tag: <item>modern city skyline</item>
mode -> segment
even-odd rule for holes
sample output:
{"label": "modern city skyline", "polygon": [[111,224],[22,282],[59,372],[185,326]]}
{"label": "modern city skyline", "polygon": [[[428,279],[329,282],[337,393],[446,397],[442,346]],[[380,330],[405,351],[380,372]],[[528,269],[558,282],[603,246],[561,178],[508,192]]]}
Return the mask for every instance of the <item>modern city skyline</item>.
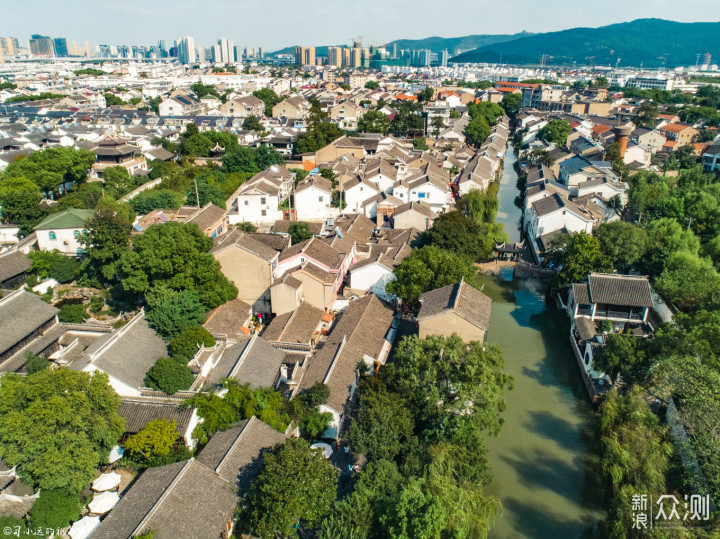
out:
{"label": "modern city skyline", "polygon": [[[208,46],[216,42],[220,35],[239,43],[263,46],[268,52],[303,42],[312,45],[349,44],[362,34],[364,43],[383,43],[402,38],[415,39],[436,35],[451,36],[482,34],[555,31],[578,26],[596,27],[648,16],[648,7],[663,18],[681,21],[720,20],[720,4],[712,0],[690,0],[681,4],[667,0],[652,0],[648,3],[626,3],[619,0],[589,0],[581,11],[575,3],[565,0],[542,4],[527,0],[511,0],[501,3],[481,3],[463,0],[451,10],[438,10],[437,5],[424,0],[415,4],[416,9],[428,11],[428,16],[415,19],[412,25],[399,27],[396,22],[406,15],[404,5],[381,3],[376,0],[329,9],[326,2],[314,0],[300,4],[284,0],[276,0],[271,7],[263,3],[243,5],[222,0],[211,0],[201,3],[190,0],[180,3],[161,0],[152,3],[133,0],[109,4],[101,12],[113,19],[113,25],[97,25],[98,8],[89,9],[87,0],[68,0],[60,4],[46,0],[38,0],[34,17],[27,17],[21,3],[12,3],[3,9],[5,34],[16,36],[24,47],[32,34],[61,35],[70,41],[117,44],[126,43],[152,45],[160,39],[171,41],[182,35],[193,35],[197,44]],[[260,25],[237,25],[236,20],[259,20],[270,11],[283,14],[282,20],[273,22],[273,33]],[[315,32],[311,41],[298,30],[309,26],[322,28],[322,32]],[[348,16],[354,21],[351,28],[346,24]],[[466,15],[458,19],[457,12],[462,12]],[[161,17],[164,24],[157,25]]]}

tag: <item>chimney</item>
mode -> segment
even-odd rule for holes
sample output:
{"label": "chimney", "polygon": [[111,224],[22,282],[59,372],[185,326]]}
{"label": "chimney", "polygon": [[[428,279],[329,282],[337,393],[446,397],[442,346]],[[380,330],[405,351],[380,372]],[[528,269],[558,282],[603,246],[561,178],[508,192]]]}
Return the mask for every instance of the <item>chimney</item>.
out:
{"label": "chimney", "polygon": [[620,158],[623,159],[627,148],[629,137],[632,131],[631,127],[625,126],[619,126],[614,129],[615,136],[615,140],[618,144],[620,153]]}

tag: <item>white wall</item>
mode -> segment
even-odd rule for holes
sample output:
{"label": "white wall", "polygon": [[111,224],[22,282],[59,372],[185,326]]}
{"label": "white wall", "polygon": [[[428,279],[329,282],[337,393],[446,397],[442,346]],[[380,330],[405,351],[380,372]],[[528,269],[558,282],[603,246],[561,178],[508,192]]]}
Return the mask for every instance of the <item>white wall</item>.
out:
{"label": "white wall", "polygon": [[[256,195],[241,195],[237,197],[237,214],[233,211],[227,213],[228,220],[230,224],[236,224],[242,222],[249,222],[259,224],[271,224],[278,220],[282,220],[282,210],[278,210],[278,197],[267,195]],[[265,215],[262,214],[265,210]]]}
{"label": "white wall", "polygon": [[[38,230],[36,232],[39,249],[48,251],[57,250],[63,254],[76,256],[78,253],[78,249],[82,249],[82,244],[78,241],[81,237],[84,229],[79,228],[77,229]],[[55,235],[55,239],[51,239],[50,234],[52,231]]]}
{"label": "white wall", "polygon": [[296,207],[298,220],[323,220],[332,215],[331,198],[331,194],[315,187],[308,187],[299,192],[296,192],[294,198]]}
{"label": "white wall", "polygon": [[393,297],[385,292],[385,285],[394,279],[394,274],[386,268],[378,263],[374,263],[362,267],[358,269],[351,269],[350,274],[350,288],[371,292],[381,297],[386,298]]}

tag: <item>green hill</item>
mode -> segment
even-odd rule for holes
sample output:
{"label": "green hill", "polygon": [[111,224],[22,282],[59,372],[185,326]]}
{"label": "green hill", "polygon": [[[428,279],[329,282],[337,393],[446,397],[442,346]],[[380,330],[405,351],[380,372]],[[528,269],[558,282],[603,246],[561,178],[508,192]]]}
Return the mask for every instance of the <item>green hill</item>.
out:
{"label": "green hill", "polygon": [[710,53],[716,61],[720,58],[720,22],[682,23],[657,19],[641,19],[597,28],[576,28],[555,32],[537,34],[510,41],[486,45],[451,58],[450,62],[497,62],[521,64],[540,64],[542,55],[546,55],[545,63],[556,65],[589,64],[614,66],[619,58],[621,66],[672,67],[680,65],[695,65],[698,54]]}

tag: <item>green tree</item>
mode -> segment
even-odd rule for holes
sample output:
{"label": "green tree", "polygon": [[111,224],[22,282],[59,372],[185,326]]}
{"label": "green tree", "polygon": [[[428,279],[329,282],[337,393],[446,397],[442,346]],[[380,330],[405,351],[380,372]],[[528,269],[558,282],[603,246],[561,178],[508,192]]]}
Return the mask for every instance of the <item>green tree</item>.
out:
{"label": "green tree", "polygon": [[38,224],[44,215],[40,205],[42,194],[37,184],[23,177],[10,177],[0,181],[0,216],[5,221],[20,224],[23,234],[29,234],[34,226]]}
{"label": "green tree", "polygon": [[142,235],[132,237],[133,249],[122,254],[120,264],[121,286],[125,291],[142,295],[145,299],[156,290],[195,291],[206,309],[213,309],[237,296],[237,290],[221,272],[219,264],[208,252],[213,245],[212,239],[204,235],[196,225],[171,222],[150,227]]}
{"label": "green tree", "polygon": [[343,135],[342,130],[335,124],[322,121],[311,121],[308,130],[304,133],[300,134],[297,139],[294,148],[294,152],[298,154],[314,152],[326,146]]}
{"label": "green tree", "polygon": [[89,317],[85,305],[81,304],[66,304],[61,306],[58,315],[58,319],[60,322],[80,324]]}
{"label": "green tree", "polygon": [[309,228],[308,224],[304,222],[297,221],[290,224],[288,231],[291,239],[291,244],[295,245],[309,239],[313,236]]}
{"label": "green tree", "polygon": [[502,117],[506,112],[497,104],[490,102],[481,102],[479,103],[473,103],[468,106],[468,113],[472,119],[480,117],[484,118],[489,126],[493,126],[496,125],[498,119]]}
{"label": "green tree", "polygon": [[68,527],[70,523],[79,520],[82,507],[78,493],[70,491],[58,489],[42,489],[38,498],[33,505],[29,514],[29,518],[32,528],[51,529],[60,529]]}
{"label": "green tree", "polygon": [[485,117],[483,116],[477,116],[468,123],[465,130],[466,141],[475,146],[479,146],[482,145],[490,134],[490,127]]}
{"label": "green tree", "polygon": [[261,473],[253,483],[244,508],[245,520],[249,531],[260,538],[293,537],[298,535],[297,525],[309,530],[316,528],[330,511],[336,496],[337,471],[319,452],[311,451],[307,441],[300,439],[290,439],[265,456]]}
{"label": "green tree", "polygon": [[186,365],[169,358],[160,358],[147,373],[144,382],[148,387],[162,391],[169,395],[174,395],[177,391],[189,389],[194,380],[192,372]]}
{"label": "green tree", "polygon": [[61,147],[53,147],[33,153],[28,156],[10,163],[6,168],[3,174],[5,178],[24,177],[31,180],[43,191],[49,192],[55,191],[58,186],[64,182],[72,182],[78,185],[86,179],[88,171],[95,161],[95,153],[86,150]]}
{"label": "green tree", "polygon": [[236,225],[236,228],[243,231],[248,232],[257,232],[257,228],[253,223],[247,222],[241,222]]}
{"label": "green tree", "polygon": [[271,89],[267,88],[263,88],[253,92],[253,95],[263,101],[265,105],[265,116],[270,117],[272,116],[272,109],[277,103],[281,102],[285,98],[281,98]]}
{"label": "green tree", "polygon": [[121,258],[127,251],[135,215],[128,203],[115,202],[111,197],[103,197],[96,205],[94,215],[86,222],[86,231],[83,235],[82,242],[84,249],[89,261],[89,268],[97,278],[107,281],[115,280]]}
{"label": "green tree", "polygon": [[508,93],[503,96],[500,105],[505,111],[509,117],[513,118],[517,115],[521,108],[522,100],[522,95],[519,93]]}
{"label": "green tree", "polygon": [[711,260],[703,258],[688,252],[681,251],[672,254],[667,258],[664,270],[654,285],[659,293],[671,301],[679,308],[683,310],[695,310],[705,308],[711,301],[714,306],[720,299],[720,275],[714,267]]}
{"label": "green tree", "polygon": [[388,116],[381,112],[376,110],[369,110],[358,121],[358,131],[364,133],[389,133],[391,122]]}
{"label": "green tree", "polygon": [[673,356],[679,351],[720,372],[720,311],[714,311],[701,310],[691,314],[679,312],[674,316],[672,322],[663,325],[654,332],[651,350],[653,355],[658,358],[665,358]]}
{"label": "green tree", "polygon": [[[20,537],[24,535],[29,535],[31,532],[27,530],[27,524],[25,519],[17,518],[7,515],[3,516],[0,516],[0,529],[4,532],[3,538],[8,537]],[[13,535],[5,535],[5,531],[9,528]]]}
{"label": "green tree", "polygon": [[179,439],[179,435],[176,422],[165,419],[157,419],[149,422],[137,433],[128,437],[125,443],[125,449],[135,456],[139,456],[147,461],[151,461],[157,457],[162,457],[169,454]]}
{"label": "green tree", "polygon": [[601,468],[610,485],[611,492],[609,512],[609,536],[618,538],[631,536],[633,519],[632,512],[632,497],[638,493],[648,494],[654,498],[666,492],[665,475],[668,469],[668,459],[672,451],[672,445],[666,441],[666,429],[660,426],[658,417],[652,412],[645,401],[642,388],[633,385],[625,396],[621,396],[614,390],[609,393],[600,408],[601,460]]}
{"label": "green tree", "polygon": [[113,166],[104,170],[102,176],[105,187],[110,195],[117,199],[123,196],[134,189],[136,185],[134,178],[129,175],[127,169],[121,166]]}
{"label": "green tree", "polygon": [[250,115],[243,121],[242,128],[246,130],[250,130],[260,132],[265,131],[262,125],[259,121],[256,116]]}
{"label": "green tree", "polygon": [[44,370],[50,367],[50,361],[43,357],[35,354],[30,351],[27,351],[25,357],[25,368],[28,374],[33,374],[40,371]]}
{"label": "green tree", "polygon": [[153,328],[164,337],[171,339],[180,334],[183,330],[197,326],[205,321],[206,308],[200,300],[197,292],[192,290],[177,291],[167,290],[147,314],[148,321]]}
{"label": "green tree", "polygon": [[224,154],[222,158],[223,170],[230,173],[235,172],[243,172],[249,174],[254,174],[260,171],[256,158],[255,151],[247,146],[240,146]]}
{"label": "green tree", "polygon": [[[477,223],[494,223],[499,207],[499,202],[497,198],[496,193],[489,189],[485,191],[474,189],[461,197],[457,202],[457,207],[458,211],[464,214]],[[502,239],[498,235],[497,240]]]}
{"label": "green tree", "polygon": [[476,281],[476,271],[473,265],[467,261],[466,257],[461,256],[433,245],[428,245],[413,251],[394,271],[394,279],[386,285],[387,292],[399,297],[407,304],[414,304],[424,292],[459,282],[463,277],[468,284],[474,285]]}
{"label": "green tree", "polygon": [[380,517],[380,522],[385,536],[400,539],[435,539],[441,537],[441,533],[447,524],[447,514],[440,501],[435,495],[427,492],[427,486],[425,481],[412,478],[406,487],[391,498],[385,511]]}
{"label": "green tree", "polygon": [[370,80],[366,82],[364,86],[366,89],[377,90],[380,86],[378,82],[374,80]]}
{"label": "green tree", "polygon": [[350,444],[357,451],[366,455],[371,459],[381,459],[392,460],[399,454],[405,441],[413,434],[413,421],[405,403],[396,396],[382,390],[380,391],[367,391],[362,393],[359,400],[360,410],[357,418],[351,422],[349,436]]}
{"label": "green tree", "polygon": [[225,194],[221,188],[216,185],[208,183],[205,179],[196,179],[189,188],[186,194],[186,205],[197,206],[199,201],[199,207],[203,207],[209,203],[211,203],[225,210]]}
{"label": "green tree", "polygon": [[74,281],[79,274],[81,265],[78,260],[60,255],[53,263],[50,272],[50,277],[56,280],[60,283],[68,283]]}
{"label": "green tree", "polygon": [[564,247],[564,251],[563,255],[564,261],[563,266],[559,274],[559,281],[562,286],[567,285],[571,283],[584,281],[588,274],[592,272],[612,272],[612,267],[608,258],[602,251],[598,239],[585,232],[580,232],[569,236],[567,243]]}
{"label": "green tree", "polygon": [[17,466],[20,477],[25,481],[42,489],[67,489],[78,492],[92,480],[97,466],[105,460],[110,450],[117,442],[124,430],[124,420],[117,412],[121,400],[109,384],[107,375],[101,372],[91,374],[62,368],[57,370],[48,369],[23,377],[8,373],[0,379],[0,455],[11,467]]}
{"label": "green tree", "polygon": [[[453,211],[442,214],[436,219],[431,228],[422,235],[422,239],[431,245],[450,251],[472,262],[478,259],[489,258],[493,254],[495,240],[502,241],[506,237],[501,224],[478,222],[464,215],[458,211]],[[493,203],[489,202],[488,212],[492,212]]]}
{"label": "green tree", "polygon": [[504,360],[500,350],[496,345],[475,341],[465,342],[456,335],[449,337],[432,336],[422,340],[415,336],[404,337],[396,348],[392,368],[387,368],[388,385],[401,396],[405,396],[409,404],[409,408],[417,420],[427,422],[440,419],[440,424],[450,419],[460,419],[492,435],[498,434],[503,422],[501,415],[505,408],[505,391],[512,388],[512,377],[504,373]]}
{"label": "green tree", "polygon": [[126,103],[118,96],[112,93],[108,92],[104,94],[107,107],[114,106],[122,106]]}
{"label": "green tree", "polygon": [[130,201],[130,205],[135,212],[139,215],[144,215],[155,209],[176,209],[180,207],[182,200],[181,194],[168,189],[151,189],[140,193]]}
{"label": "green tree", "polygon": [[174,360],[187,364],[193,358],[200,346],[209,347],[215,346],[216,342],[212,334],[204,328],[197,326],[186,328],[171,340],[168,347],[169,353]]}
{"label": "green tree", "polygon": [[694,235],[692,231],[686,230],[673,218],[660,218],[649,223],[646,227],[648,239],[648,249],[642,262],[645,269],[651,276],[658,276],[663,270],[666,260],[671,254],[682,251],[694,254],[698,253],[700,245],[699,239]]}
{"label": "green tree", "polygon": [[638,109],[637,114],[633,121],[637,126],[646,126],[653,129],[657,123],[658,114],[659,112],[658,105],[653,102],[644,102]]}
{"label": "green tree", "polygon": [[442,117],[436,116],[431,120],[431,125],[434,131],[434,136],[436,137],[439,135],[440,131],[444,129],[445,127],[445,123]]}
{"label": "green tree", "polygon": [[301,421],[301,431],[304,437],[311,440],[319,438],[328,428],[333,418],[332,414],[328,412],[321,412],[316,409],[311,409]]}
{"label": "green tree", "polygon": [[620,267],[624,267],[629,266],[637,262],[646,252],[648,239],[646,231],[640,227],[628,222],[622,221],[613,221],[615,222],[604,223],[599,226],[595,233],[600,245],[602,252],[610,258],[612,262]]}
{"label": "green tree", "polygon": [[564,120],[550,120],[547,124],[538,131],[538,137],[547,142],[554,143],[559,146],[564,145],[572,129],[569,123]]}
{"label": "green tree", "polygon": [[433,100],[434,96],[434,89],[428,86],[421,91],[417,94],[418,102],[428,102]]}
{"label": "green tree", "polygon": [[637,383],[643,381],[647,374],[646,356],[646,348],[640,340],[630,333],[617,334],[608,335],[600,357],[594,361],[593,366],[597,371],[608,373],[615,384],[618,374],[622,374],[625,383]]}

